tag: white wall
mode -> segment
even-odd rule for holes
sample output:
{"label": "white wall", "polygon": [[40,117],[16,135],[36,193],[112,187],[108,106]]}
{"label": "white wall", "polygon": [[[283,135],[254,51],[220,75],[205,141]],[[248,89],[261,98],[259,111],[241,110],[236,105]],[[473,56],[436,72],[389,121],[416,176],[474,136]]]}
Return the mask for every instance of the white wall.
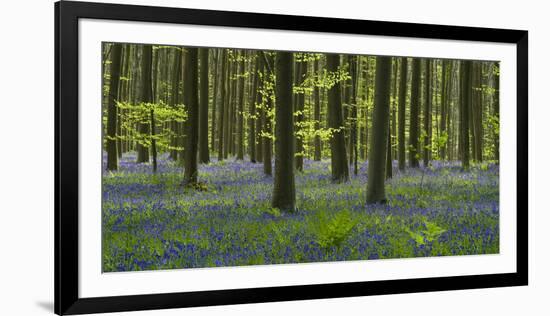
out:
{"label": "white wall", "polygon": [[[545,1],[439,1],[386,0],[377,2],[342,0],[332,2],[288,0],[265,1],[227,0],[175,0],[149,1],[145,0],[123,1],[112,2],[165,5],[197,8],[396,21],[526,29],[530,32],[529,63],[530,99],[530,182],[530,283],[528,287],[366,297],[200,308],[181,310],[139,312],[134,315],[180,315],[183,311],[189,315],[284,315],[303,314],[330,315],[334,314],[423,315],[547,315],[549,310],[547,301],[550,291],[550,254],[546,223],[550,222],[545,192],[549,172],[542,163],[549,152],[546,139],[549,124],[544,121],[550,114],[550,106],[546,97],[549,67],[545,59],[549,53],[550,28]],[[0,87],[0,147],[0,180],[0,270],[0,315],[49,315],[53,309],[53,90],[53,0],[21,0],[3,3],[1,11]]]}

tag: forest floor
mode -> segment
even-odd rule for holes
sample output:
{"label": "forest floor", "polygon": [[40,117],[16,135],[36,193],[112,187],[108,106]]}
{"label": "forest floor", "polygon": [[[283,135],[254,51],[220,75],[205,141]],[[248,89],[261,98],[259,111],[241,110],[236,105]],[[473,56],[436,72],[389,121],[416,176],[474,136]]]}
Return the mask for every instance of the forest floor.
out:
{"label": "forest floor", "polygon": [[330,180],[330,160],[316,161],[304,160],[304,172],[296,172],[296,212],[284,213],[270,207],[273,178],[264,176],[261,163],[227,160],[199,166],[199,180],[204,183],[204,190],[191,190],[182,186],[182,170],[162,154],[157,174],[153,174],[149,164],[135,164],[135,154],[124,154],[117,172],[103,171],[103,270],[107,272],[202,267],[251,265],[457,255],[494,254],[499,252],[499,179],[498,164],[475,164],[467,173],[461,170],[459,163],[434,161],[429,168],[408,169],[400,173],[394,164],[394,177],[386,183],[387,205],[365,206],[367,163],[361,163],[357,177],[352,174],[349,183],[332,184]]}

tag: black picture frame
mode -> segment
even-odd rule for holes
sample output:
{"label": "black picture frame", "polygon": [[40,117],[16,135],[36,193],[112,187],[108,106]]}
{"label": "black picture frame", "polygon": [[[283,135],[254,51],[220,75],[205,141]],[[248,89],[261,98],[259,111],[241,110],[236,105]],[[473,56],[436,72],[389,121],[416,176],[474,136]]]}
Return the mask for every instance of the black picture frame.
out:
{"label": "black picture frame", "polygon": [[[528,131],[527,127],[528,107],[528,31],[454,26],[434,25],[282,15],[129,5],[61,1],[55,4],[55,241],[55,313],[60,315],[156,309],[312,299],[481,288],[528,285],[528,175]],[[517,137],[517,272],[511,273],[391,280],[329,284],[288,286],[141,295],[86,298],[79,298],[78,257],[78,183],[79,178],[78,129],[78,44],[79,40],[78,21],[83,18],[130,21],[172,23],[202,25],[353,34],[358,34],[490,42],[515,44],[517,48]]]}

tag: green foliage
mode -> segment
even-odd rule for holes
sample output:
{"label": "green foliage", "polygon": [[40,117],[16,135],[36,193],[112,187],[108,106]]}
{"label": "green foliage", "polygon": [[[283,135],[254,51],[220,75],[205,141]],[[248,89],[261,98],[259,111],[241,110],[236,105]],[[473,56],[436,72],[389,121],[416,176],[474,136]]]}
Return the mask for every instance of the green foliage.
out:
{"label": "green foliage", "polygon": [[447,230],[439,226],[432,222],[431,222],[424,218],[422,224],[418,230],[414,231],[407,227],[403,228],[418,245],[423,245],[428,242],[432,242],[436,240],[436,239]]}
{"label": "green foliage", "polygon": [[[117,102],[118,115],[121,122],[121,128],[127,132],[116,137],[122,140],[134,141],[148,148],[154,138],[156,141],[157,150],[161,151],[172,150],[182,150],[182,147],[172,146],[170,139],[176,135],[170,127],[170,123],[181,123],[186,121],[187,115],[184,105],[170,106],[161,101],[157,103],[143,103],[133,104],[126,102]],[[139,129],[139,124],[146,124],[151,125],[151,111],[153,111],[155,122],[155,134],[147,133],[142,133]],[[104,141],[109,140],[108,136],[104,136]],[[107,116],[104,115],[104,122]]]}
{"label": "green foliage", "polygon": [[318,221],[316,225],[317,236],[316,241],[320,247],[326,250],[330,249],[332,247],[338,247],[346,240],[357,223],[357,219],[353,219],[349,211],[345,210],[338,213],[332,216],[328,216],[326,212],[319,212],[318,217]]}

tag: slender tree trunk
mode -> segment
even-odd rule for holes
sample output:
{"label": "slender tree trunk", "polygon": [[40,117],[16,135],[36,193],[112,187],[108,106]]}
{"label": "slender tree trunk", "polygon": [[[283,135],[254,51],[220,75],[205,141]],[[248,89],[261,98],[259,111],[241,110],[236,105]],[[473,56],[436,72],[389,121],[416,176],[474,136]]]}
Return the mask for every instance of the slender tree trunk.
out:
{"label": "slender tree trunk", "polygon": [[[314,85],[313,89],[314,111],[314,128],[315,132],[314,143],[314,161],[321,161],[321,138],[319,134],[320,128],[321,116],[321,112],[320,87]],[[319,76],[321,68],[320,65],[320,60],[316,59],[314,63],[314,72],[315,76]]]}
{"label": "slender tree trunk", "polygon": [[264,139],[261,133],[264,131],[265,119],[265,110],[263,106],[259,106],[262,104],[262,96],[261,91],[263,88],[263,82],[265,82],[265,76],[264,68],[265,66],[263,57],[261,52],[258,52],[257,55],[258,66],[256,72],[256,76],[258,79],[258,84],[257,88],[254,92],[255,98],[256,118],[256,125],[257,133],[255,133],[256,143],[257,141],[256,150],[256,158],[258,162],[264,162],[264,155],[263,151],[264,147],[263,143]]}
{"label": "slender tree trunk", "polygon": [[209,48],[199,48],[200,70],[200,94],[199,103],[200,101],[199,110],[199,133],[198,137],[199,149],[199,163],[209,163],[210,159],[208,140],[208,117],[209,95],[209,75],[208,71],[209,55]]}
{"label": "slender tree trunk", "polygon": [[[447,128],[447,123],[446,119],[447,115],[447,105],[449,94],[449,85],[450,81],[448,78],[449,70],[448,72],[449,63],[447,60],[443,60],[442,67],[442,79],[441,90],[442,88],[441,97],[441,114],[439,131],[440,137],[448,137]],[[446,157],[446,152],[447,142],[445,142],[440,144],[439,151],[440,160],[444,160]]]}
{"label": "slender tree trunk", "polygon": [[357,133],[358,110],[357,107],[357,90],[359,77],[358,72],[358,56],[353,56],[349,55],[349,61],[351,78],[350,97],[351,104],[349,105],[351,109],[350,128],[350,161],[353,161],[354,175],[358,175],[358,156]]}
{"label": "slender tree trunk", "polygon": [[199,124],[198,87],[198,49],[193,47],[186,47],[185,62],[186,67],[184,75],[184,98],[188,111],[188,118],[186,126],[186,143],[185,150],[184,173],[184,183],[187,185],[193,185],[197,183],[198,177],[198,163],[197,159],[198,143]]}
{"label": "slender tree trunk", "polygon": [[[328,90],[328,119],[329,127],[333,130],[330,142],[331,146],[331,152],[332,182],[346,182],[349,178],[349,172],[347,162],[347,158],[345,142],[344,127],[341,99],[341,84],[338,82]],[[339,71],[340,63],[340,56],[337,54],[327,54],[327,71],[331,73],[335,73]]]}
{"label": "slender tree trunk", "polygon": [[252,80],[252,87],[250,95],[248,96],[249,102],[249,115],[250,115],[248,120],[249,124],[248,133],[248,150],[251,163],[256,163],[257,159],[256,154],[256,118],[257,114],[256,109],[256,92],[258,89],[258,85],[259,79],[257,73],[259,66],[259,58],[254,54],[253,54],[255,61],[253,66],[250,72],[253,77]]}
{"label": "slender tree trunk", "polygon": [[[170,105],[174,108],[178,106],[180,100],[179,93],[179,89],[182,67],[182,55],[181,48],[179,47],[175,49],[173,66],[171,82]],[[178,127],[179,123],[175,121],[170,122],[172,137],[171,135],[170,145],[172,148],[169,156],[172,160],[176,161],[178,157],[178,151],[176,148],[178,145]]]}
{"label": "slender tree trunk", "polygon": [[471,107],[472,94],[471,77],[472,61],[460,61],[460,68],[461,81],[460,94],[461,95],[460,102],[460,136],[462,147],[461,154],[462,168],[466,170],[469,168],[470,156],[469,157],[470,151],[469,118],[470,116],[469,111]]}
{"label": "slender tree trunk", "polygon": [[121,56],[122,44],[112,44],[112,48],[110,70],[110,77],[108,98],[107,121],[107,170],[111,170],[114,171],[118,169],[117,135],[116,131],[117,127],[117,108],[116,103],[118,99],[118,91],[120,78]]}
{"label": "slender tree trunk", "polygon": [[408,58],[402,56],[401,60],[400,71],[399,95],[398,104],[398,158],[398,162],[399,170],[404,170],[406,163],[406,156],[405,124],[406,120],[405,115],[406,111],[405,110],[406,104],[407,88]]}
{"label": "slender tree trunk", "polygon": [[239,74],[238,85],[238,94],[237,105],[236,109],[237,127],[236,135],[237,139],[237,159],[242,160],[244,159],[244,101],[245,83],[244,79],[245,67],[244,60],[245,56],[242,50],[240,56],[241,59],[239,63],[239,69],[238,76]]}
{"label": "slender tree trunk", "polygon": [[234,82],[233,77],[235,74],[235,64],[228,55],[228,63],[227,67],[228,67],[227,88],[228,93],[224,108],[225,113],[224,116],[224,143],[223,156],[226,160],[230,151],[231,137],[230,132],[231,134],[230,122],[231,124],[231,116],[230,118],[233,97],[234,93]]}
{"label": "slender tree trunk", "polygon": [[[141,68],[141,93],[140,102],[147,103],[152,103],[152,45],[142,45]],[[142,163],[149,162],[149,148],[142,144],[138,143],[138,153],[137,162]],[[144,122],[138,123],[139,129],[140,137],[145,138],[150,135],[150,123]]]}
{"label": "slender tree trunk", "polygon": [[421,100],[421,87],[420,83],[421,79],[421,58],[414,58],[413,60],[412,77],[410,114],[409,131],[409,163],[411,168],[415,168],[419,167],[418,154],[418,143],[419,121],[419,108]]}
{"label": "slender tree trunk", "polygon": [[386,203],[385,190],[385,169],[384,165],[387,151],[387,135],[389,131],[390,88],[391,80],[391,57],[377,57],[375,79],[375,94],[373,120],[373,134],[370,147],[369,158],[367,184],[367,204],[382,203]]}
{"label": "slender tree trunk", "polygon": [[292,53],[286,52],[277,52],[275,62],[276,79],[275,94],[275,162],[275,172],[272,207],[287,211],[294,211],[295,207],[294,159],[294,137],[293,132],[294,124],[292,104]]}
{"label": "slender tree trunk", "polygon": [[366,102],[365,113],[365,148],[364,152],[365,154],[365,159],[368,159],[369,137],[369,129],[370,115],[369,111],[370,97],[370,75],[369,71],[370,67],[369,57],[367,55],[366,58],[366,67],[365,90],[366,93],[365,98]]}
{"label": "slender tree trunk", "polygon": [[210,151],[215,152],[217,147],[216,146],[216,125],[217,120],[216,116],[218,107],[219,97],[219,77],[221,77],[219,71],[220,49],[214,49],[214,54],[212,58],[214,67],[213,70],[212,82],[213,88],[213,94],[211,110],[211,115],[210,138]]}
{"label": "slender tree trunk", "polygon": [[[303,139],[303,135],[301,135],[301,125],[304,119],[304,114],[303,114],[305,102],[305,95],[303,91],[295,95],[296,101],[295,111],[299,113],[296,116],[296,124],[295,129],[296,141],[295,166],[297,171],[303,171],[303,160],[304,154]],[[294,65],[297,67],[296,75],[297,74],[296,82],[296,86],[301,87],[305,78],[307,68],[306,67],[306,61],[300,61]]]}
{"label": "slender tree trunk", "polygon": [[[271,123],[272,119],[269,114],[272,109],[272,95],[270,94],[265,96],[266,98],[266,107],[263,113],[264,127],[264,134],[269,136],[264,137],[263,140],[264,147],[263,150],[264,155],[263,160],[263,164],[264,174],[270,176],[272,175],[272,137],[271,139],[272,131],[272,125]],[[270,64],[273,64],[273,56],[269,56]],[[268,85],[268,80],[272,79],[264,79],[264,85]],[[267,70],[264,74],[264,78],[269,76]],[[272,91],[269,92],[272,93]]]}
{"label": "slender tree trunk", "polygon": [[[395,119],[392,119],[392,112],[394,115],[395,118],[395,110],[394,112],[395,105],[392,103],[396,102],[391,100],[393,96],[393,100],[397,99],[397,73],[398,69],[397,60],[392,58],[390,68],[390,103],[388,120],[388,126],[386,156],[386,174],[385,172],[386,179],[392,178],[393,174],[393,162],[392,129],[392,122],[395,122]],[[392,70],[395,69],[395,71]]]}
{"label": "slender tree trunk", "polygon": [[426,58],[425,77],[425,88],[424,113],[424,117],[423,115],[424,122],[423,153],[423,160],[424,168],[428,166],[430,160],[431,146],[431,120],[432,98],[431,76],[432,70],[432,60]]}
{"label": "slender tree trunk", "polygon": [[221,49],[218,57],[220,61],[221,65],[220,77],[218,86],[220,91],[220,97],[218,101],[219,105],[218,110],[219,115],[218,116],[218,161],[224,160],[224,139],[226,136],[225,132],[226,108],[226,102],[225,104],[226,97],[227,75],[227,55],[225,49]]}
{"label": "slender tree trunk", "polygon": [[[150,127],[151,151],[153,167],[153,172],[156,173],[158,168],[157,159],[157,148],[156,131],[155,127],[156,125],[154,109],[155,108],[151,107],[150,112]],[[156,82],[158,78],[158,54],[155,50],[152,53],[152,61],[151,66],[156,64],[154,72],[152,66],[151,67],[152,74],[151,95],[151,102],[154,103],[156,102]]]}

